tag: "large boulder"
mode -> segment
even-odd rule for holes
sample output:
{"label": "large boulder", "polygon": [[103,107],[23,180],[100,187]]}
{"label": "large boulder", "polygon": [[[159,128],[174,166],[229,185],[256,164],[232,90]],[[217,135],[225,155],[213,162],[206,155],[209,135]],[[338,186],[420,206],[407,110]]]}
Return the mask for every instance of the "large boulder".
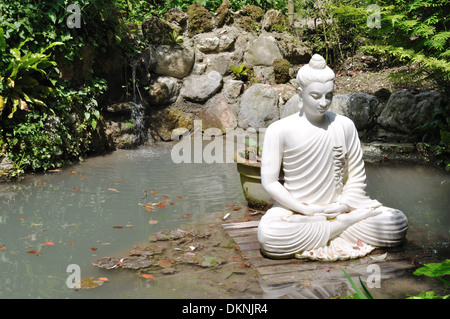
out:
{"label": "large boulder", "polygon": [[330,111],[338,114],[343,115],[349,118],[353,121],[355,125],[358,130],[362,130],[367,129],[371,127],[375,124],[375,118],[379,101],[375,96],[363,93],[350,93],[352,94],[338,95],[334,96]]}
{"label": "large boulder", "polygon": [[223,79],[220,73],[216,71],[212,71],[204,75],[193,75],[185,79],[180,94],[182,97],[191,101],[199,102],[203,102],[210,98],[222,88],[223,83]]}
{"label": "large boulder", "polygon": [[245,129],[250,127],[259,129],[260,128],[265,128],[273,122],[279,119],[278,100],[278,96],[270,85],[260,84],[254,84],[244,92],[241,99],[239,115],[238,116],[238,126]]}
{"label": "large boulder", "polygon": [[259,66],[259,65],[266,66],[272,66],[274,61],[277,59],[281,59],[283,58],[280,50],[274,37],[268,34],[262,34],[255,40],[254,40],[250,46],[248,51],[244,53],[244,58],[246,65]]}
{"label": "large boulder", "polygon": [[301,101],[300,97],[298,94],[294,94],[280,109],[280,118],[283,118],[299,112]]}
{"label": "large boulder", "polygon": [[148,60],[149,67],[153,72],[162,75],[178,78],[185,78],[190,72],[194,64],[195,58],[194,50],[188,47],[176,47],[165,45],[154,46],[156,45],[149,45],[149,62]]}
{"label": "large boulder", "polygon": [[388,130],[392,130],[410,134],[417,127],[427,122],[434,109],[440,106],[443,100],[442,95],[437,92],[425,92],[418,94],[413,94],[405,90],[401,90],[391,94],[387,103],[377,120],[382,127]]}
{"label": "large boulder", "polygon": [[194,127],[194,118],[193,114],[187,113],[176,108],[167,108],[161,109],[154,113],[150,116],[149,121],[150,132],[154,139],[158,141],[168,141],[172,140],[174,136],[176,136],[178,132],[192,131]]}
{"label": "large boulder", "polygon": [[236,117],[230,108],[226,98],[225,98],[223,94],[218,94],[206,102],[205,109],[200,112],[200,116],[202,121],[202,126],[203,130],[210,128],[215,128],[219,129],[222,133],[226,133],[228,129],[229,130],[235,129],[237,125],[237,121]]}

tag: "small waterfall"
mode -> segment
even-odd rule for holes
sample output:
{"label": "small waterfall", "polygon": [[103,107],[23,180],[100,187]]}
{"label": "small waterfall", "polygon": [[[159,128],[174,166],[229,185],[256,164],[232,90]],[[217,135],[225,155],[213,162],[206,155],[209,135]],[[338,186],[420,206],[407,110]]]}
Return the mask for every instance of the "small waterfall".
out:
{"label": "small waterfall", "polygon": [[132,69],[133,101],[133,106],[132,110],[131,117],[134,123],[134,128],[137,139],[136,142],[138,145],[144,142],[147,138],[147,133],[145,121],[145,109],[141,102],[143,101],[139,97],[139,101],[136,92],[137,90],[140,96],[139,89],[136,82],[136,71],[138,64],[140,60],[136,60],[132,65]]}

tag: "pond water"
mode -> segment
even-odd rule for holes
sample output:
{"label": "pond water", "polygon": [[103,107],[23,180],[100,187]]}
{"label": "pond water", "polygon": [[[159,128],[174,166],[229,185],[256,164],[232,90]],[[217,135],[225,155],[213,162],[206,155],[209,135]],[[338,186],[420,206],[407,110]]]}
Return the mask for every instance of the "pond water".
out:
{"label": "pond water", "polygon": [[[228,204],[245,205],[236,165],[232,163],[220,163],[177,164],[172,161],[171,150],[176,142],[150,144],[135,150],[121,150],[102,156],[95,157],[57,172],[30,175],[18,182],[0,185],[0,298],[179,298],[188,290],[191,298],[207,298],[202,287],[193,287],[182,279],[175,282],[160,281],[152,286],[131,272],[106,272],[110,282],[96,289],[76,290],[68,287],[66,281],[71,272],[67,270],[69,265],[79,265],[82,278],[105,276],[105,270],[91,265],[92,261],[100,257],[125,255],[135,245],[143,242],[157,231],[182,227],[187,223],[192,225],[218,219]],[[367,164],[368,194],[386,205],[401,209],[406,212],[411,224],[424,234],[423,245],[427,245],[437,253],[445,253],[448,246],[450,218],[448,214],[450,186],[449,175],[431,168],[418,165],[397,165],[385,163],[381,165]],[[166,202],[165,208],[159,207],[148,213],[142,205],[150,202],[159,203]],[[155,220],[159,223],[149,224],[149,220]]]}

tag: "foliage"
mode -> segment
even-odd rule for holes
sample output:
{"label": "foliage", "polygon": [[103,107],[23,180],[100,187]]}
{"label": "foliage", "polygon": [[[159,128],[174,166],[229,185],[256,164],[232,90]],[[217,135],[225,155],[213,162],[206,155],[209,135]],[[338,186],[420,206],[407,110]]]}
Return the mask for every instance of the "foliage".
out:
{"label": "foliage", "polygon": [[239,66],[234,66],[232,63],[230,66],[232,70],[234,76],[239,79],[244,79],[247,77],[248,69],[249,68],[245,67],[245,61]]}
{"label": "foliage", "polygon": [[[413,274],[419,276],[423,275],[428,277],[437,278],[441,281],[447,286],[450,286],[450,282],[443,278],[444,275],[450,275],[450,259],[447,259],[440,263],[432,263],[426,264],[422,267],[415,270]],[[416,296],[407,299],[449,299],[450,295],[440,296],[435,296],[434,291],[427,291],[423,292]]]}
{"label": "foliage", "polygon": [[351,294],[345,298],[343,299],[374,299],[364,284],[360,277],[359,278],[360,283],[362,288],[362,290],[360,289],[348,274],[345,270],[341,268],[341,269],[355,291],[355,293]]}
{"label": "foliage", "polygon": [[392,57],[402,62],[419,64],[418,73],[425,75],[425,79],[436,79],[438,84],[448,88],[450,81],[450,51],[449,47],[450,41],[450,33],[448,29],[448,0],[439,0],[431,2],[424,0],[401,1],[397,0],[379,0],[381,20],[381,28],[372,30],[371,39],[375,42],[364,46],[364,49]]}
{"label": "foliage", "polygon": [[169,33],[170,37],[170,42],[174,44],[175,45],[181,45],[183,42],[183,36],[179,35],[177,31],[175,30],[173,30],[173,31]]}
{"label": "foliage", "polygon": [[[119,52],[123,60],[128,59],[134,54],[134,48],[128,39],[127,30],[117,14],[118,10],[116,1],[84,0],[73,1],[65,0],[56,0],[49,2],[24,0],[19,2],[9,1],[0,1],[0,53],[0,87],[1,121],[0,126],[2,151],[8,154],[18,174],[28,170],[48,169],[61,166],[87,156],[100,119],[99,98],[107,89],[107,82],[103,79],[102,60],[104,53],[110,51]],[[69,4],[79,5],[81,12],[81,28],[69,28],[65,23],[71,13],[65,10]],[[64,79],[62,70],[73,67],[73,75],[69,81]],[[90,56],[85,55],[88,51],[97,53]]]}

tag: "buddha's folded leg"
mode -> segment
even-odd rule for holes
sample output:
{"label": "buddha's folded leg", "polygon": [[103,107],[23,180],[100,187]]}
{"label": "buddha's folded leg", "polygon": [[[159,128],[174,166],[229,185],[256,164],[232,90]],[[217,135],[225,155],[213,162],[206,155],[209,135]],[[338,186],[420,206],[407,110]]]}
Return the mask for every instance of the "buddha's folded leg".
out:
{"label": "buddha's folded leg", "polygon": [[351,226],[339,236],[349,242],[355,243],[359,240],[367,244],[379,247],[391,247],[396,246],[402,243],[406,236],[408,221],[406,216],[402,211],[383,206],[376,209],[381,209],[382,213],[372,217],[367,218]]}
{"label": "buddha's folded leg", "polygon": [[330,226],[325,217],[312,217],[296,215],[297,219],[295,222],[289,222],[286,220],[294,214],[292,212],[281,207],[273,207],[267,211],[260,221],[258,228],[258,240],[260,244],[261,250],[265,255],[274,258],[286,258],[293,257],[296,253],[300,251],[312,249],[326,245],[330,235]]}

